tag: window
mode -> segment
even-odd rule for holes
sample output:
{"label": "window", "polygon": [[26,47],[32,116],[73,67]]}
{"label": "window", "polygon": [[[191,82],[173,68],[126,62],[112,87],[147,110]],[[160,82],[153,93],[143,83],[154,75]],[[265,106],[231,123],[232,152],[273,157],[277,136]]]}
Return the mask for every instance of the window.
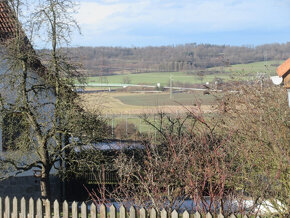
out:
{"label": "window", "polygon": [[20,149],[18,148],[25,146],[27,147],[29,138],[28,131],[28,125],[23,116],[23,114],[19,113],[9,113],[4,116],[2,124],[2,149],[3,151]]}

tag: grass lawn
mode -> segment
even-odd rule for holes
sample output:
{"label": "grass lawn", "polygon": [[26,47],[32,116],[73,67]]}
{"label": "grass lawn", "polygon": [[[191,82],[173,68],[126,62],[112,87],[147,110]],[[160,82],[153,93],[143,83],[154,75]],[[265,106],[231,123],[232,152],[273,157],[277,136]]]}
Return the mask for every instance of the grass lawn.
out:
{"label": "grass lawn", "polygon": [[199,76],[187,74],[186,72],[158,72],[135,74],[129,74],[108,76],[98,77],[87,77],[87,84],[89,85],[95,83],[124,83],[125,78],[129,78],[131,84],[140,84],[155,85],[159,83],[164,86],[169,85],[170,77],[171,75],[173,80],[173,85],[175,81],[176,82],[192,84],[198,84],[208,82],[212,82],[214,79],[219,78],[223,79],[224,81],[235,80],[245,80],[253,78],[257,73],[265,73],[269,75],[276,75],[276,71],[277,65],[281,64],[284,61],[264,61],[260,62],[256,62],[248,64],[240,64],[234,65],[227,67],[217,67],[206,69],[209,70],[223,71],[226,73],[218,73],[210,75],[206,75],[201,78]]}
{"label": "grass lawn", "polygon": [[176,106],[181,105],[192,105],[200,103],[206,105],[211,105],[216,103],[216,95],[218,98],[218,94],[214,95],[204,95],[203,92],[195,92],[193,93],[174,93],[172,99],[170,99],[170,94],[166,93],[167,94],[148,94],[138,95],[138,97],[134,96],[135,95],[116,96],[115,98],[119,99],[122,103],[129,105],[144,106],[159,106],[172,105]]}

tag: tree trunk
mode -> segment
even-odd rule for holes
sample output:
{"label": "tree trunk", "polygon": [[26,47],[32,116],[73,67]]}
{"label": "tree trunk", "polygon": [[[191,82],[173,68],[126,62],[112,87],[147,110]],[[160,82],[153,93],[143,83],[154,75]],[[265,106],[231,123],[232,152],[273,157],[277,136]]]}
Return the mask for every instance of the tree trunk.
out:
{"label": "tree trunk", "polygon": [[42,199],[50,199],[50,184],[49,171],[51,170],[46,167],[44,165],[42,168],[40,184],[41,191],[41,195]]}

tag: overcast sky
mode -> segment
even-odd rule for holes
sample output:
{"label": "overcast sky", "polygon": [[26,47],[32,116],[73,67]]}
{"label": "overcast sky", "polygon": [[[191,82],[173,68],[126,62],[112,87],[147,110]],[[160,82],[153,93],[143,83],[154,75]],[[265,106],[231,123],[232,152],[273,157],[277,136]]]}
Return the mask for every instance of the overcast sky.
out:
{"label": "overcast sky", "polygon": [[76,16],[82,31],[82,36],[74,35],[72,45],[75,46],[123,46],[174,45],[188,43],[204,43],[234,45],[256,45],[275,42],[284,43],[290,40],[290,0],[79,0],[78,14]]}

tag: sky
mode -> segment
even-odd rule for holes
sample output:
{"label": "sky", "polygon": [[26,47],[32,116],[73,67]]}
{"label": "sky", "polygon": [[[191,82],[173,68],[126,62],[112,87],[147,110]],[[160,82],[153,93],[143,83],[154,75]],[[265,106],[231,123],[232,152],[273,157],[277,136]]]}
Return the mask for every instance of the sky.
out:
{"label": "sky", "polygon": [[79,0],[79,4],[77,8],[78,13],[74,15],[81,28],[82,35],[74,34],[72,40],[71,46],[111,46],[134,47],[172,45],[176,45],[188,43],[204,43],[224,45],[247,45],[254,46],[269,43],[284,43],[290,41],[290,0]]}

